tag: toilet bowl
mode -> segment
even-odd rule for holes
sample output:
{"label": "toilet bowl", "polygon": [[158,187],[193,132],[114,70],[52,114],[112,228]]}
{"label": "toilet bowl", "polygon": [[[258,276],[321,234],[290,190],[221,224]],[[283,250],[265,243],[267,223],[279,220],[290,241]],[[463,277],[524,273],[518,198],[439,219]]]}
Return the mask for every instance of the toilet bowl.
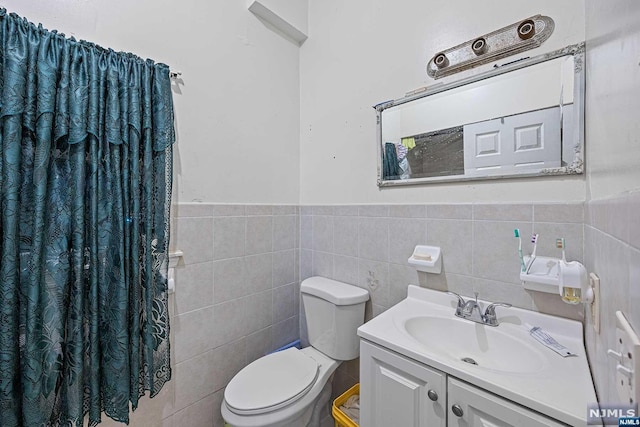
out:
{"label": "toilet bowl", "polygon": [[359,354],[359,345],[356,330],[364,321],[364,306],[369,297],[367,290],[321,277],[313,277],[301,282],[301,292],[306,318],[310,346],[303,349],[291,348],[264,356],[245,367],[230,381],[225,390],[221,409],[224,420],[233,427],[319,427],[321,417],[326,411],[331,394],[331,383],[332,375],[342,361],[356,358]]}

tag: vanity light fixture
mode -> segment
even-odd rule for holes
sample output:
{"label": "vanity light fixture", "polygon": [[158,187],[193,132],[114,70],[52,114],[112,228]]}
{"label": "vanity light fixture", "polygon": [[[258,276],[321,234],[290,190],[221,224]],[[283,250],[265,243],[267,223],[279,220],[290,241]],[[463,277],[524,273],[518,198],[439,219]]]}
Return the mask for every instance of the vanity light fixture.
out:
{"label": "vanity light fixture", "polygon": [[485,39],[481,37],[477,39],[472,43],[471,48],[476,55],[479,56],[487,52],[487,44]]}
{"label": "vanity light fixture", "polygon": [[536,15],[450,48],[439,52],[432,57],[427,66],[427,74],[432,78],[436,79],[479,66],[493,61],[538,47],[544,43],[553,32],[555,24],[551,17],[540,15]]}

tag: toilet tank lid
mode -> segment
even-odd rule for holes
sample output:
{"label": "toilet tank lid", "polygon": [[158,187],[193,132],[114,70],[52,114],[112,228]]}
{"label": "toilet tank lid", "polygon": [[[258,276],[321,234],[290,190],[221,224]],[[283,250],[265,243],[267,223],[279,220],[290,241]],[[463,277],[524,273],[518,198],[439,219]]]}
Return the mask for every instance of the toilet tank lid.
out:
{"label": "toilet tank lid", "polygon": [[323,299],[336,305],[352,305],[365,302],[369,299],[369,294],[366,290],[353,285],[348,284],[323,277],[317,276],[305,279],[301,284],[301,293],[315,296]]}

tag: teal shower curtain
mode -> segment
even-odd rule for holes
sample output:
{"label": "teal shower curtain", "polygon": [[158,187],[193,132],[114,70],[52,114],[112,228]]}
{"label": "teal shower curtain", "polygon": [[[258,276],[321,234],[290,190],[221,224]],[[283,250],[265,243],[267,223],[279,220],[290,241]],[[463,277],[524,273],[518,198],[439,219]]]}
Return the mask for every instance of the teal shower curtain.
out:
{"label": "teal shower curtain", "polygon": [[167,276],[172,150],[174,139],[172,99],[168,67],[130,54],[114,52],[46,30],[2,9],[0,13],[0,256],[0,427],[81,425],[86,413],[92,426],[99,423],[102,411],[116,420],[128,422],[129,406],[134,408],[147,389],[153,397],[170,378]]}

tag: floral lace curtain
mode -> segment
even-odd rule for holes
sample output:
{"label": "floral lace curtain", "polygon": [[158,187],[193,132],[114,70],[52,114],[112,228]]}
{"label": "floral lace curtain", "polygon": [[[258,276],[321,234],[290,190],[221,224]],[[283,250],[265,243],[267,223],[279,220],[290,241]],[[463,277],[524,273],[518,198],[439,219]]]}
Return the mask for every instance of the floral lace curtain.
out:
{"label": "floral lace curtain", "polygon": [[129,410],[148,389],[153,397],[171,377],[169,357],[169,320],[167,304],[167,258],[171,181],[172,145],[174,141],[173,112],[168,66],[123,53],[118,53],[38,27],[0,9],[0,258],[0,427],[81,425],[86,414],[92,427],[100,422],[102,410],[113,419],[128,422]]}

